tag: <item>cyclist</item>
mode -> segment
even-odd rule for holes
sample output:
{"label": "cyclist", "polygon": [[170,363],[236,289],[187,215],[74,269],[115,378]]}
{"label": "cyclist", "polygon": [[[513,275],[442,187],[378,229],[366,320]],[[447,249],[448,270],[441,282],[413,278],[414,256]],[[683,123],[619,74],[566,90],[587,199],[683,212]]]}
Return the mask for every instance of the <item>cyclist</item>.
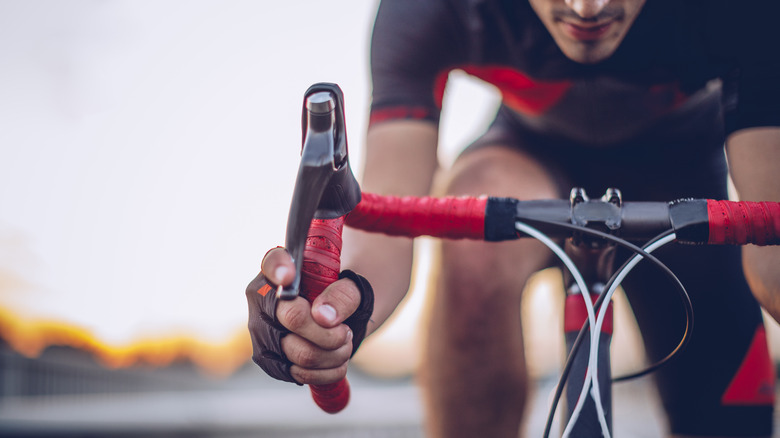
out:
{"label": "cyclist", "polygon": [[[779,16],[773,3],[679,0],[398,0],[381,2],[374,27],[371,51],[373,94],[362,186],[365,191],[401,195],[456,194],[508,196],[522,199],[566,197],[571,186],[585,187],[591,195],[618,186],[629,199],[666,201],[682,196],[725,198],[728,170],[742,200],[780,200],[780,186],[775,179],[780,162],[780,64],[772,20]],[[530,274],[551,264],[550,254],[537,242],[526,239],[511,243],[442,242],[440,273],[421,370],[430,436],[517,436],[528,386],[520,320],[520,296]],[[697,318],[686,352],[655,375],[674,436],[770,436],[772,429],[774,373],[768,354],[758,300],[776,318],[780,317],[780,256],[776,248],[744,247],[741,255],[751,292],[740,268],[740,248],[676,247],[659,254],[689,289]],[[265,256],[261,274],[247,289],[256,360],[271,376],[300,383],[329,383],[345,375],[348,359],[363,337],[363,323],[340,324],[356,311],[364,322],[372,284],[377,298],[366,332],[371,333],[389,316],[408,289],[412,262],[412,241],[346,230],[343,265],[351,270],[310,306],[302,300],[278,303],[275,317],[256,318],[260,285],[290,283],[293,268],[284,250],[272,250]],[[463,151],[450,169],[438,169],[436,152],[438,122],[448,73],[456,68],[496,86],[502,93],[503,103],[487,132]],[[673,310],[680,306],[660,275],[639,269],[624,283],[651,359],[665,356],[679,340],[683,325]]]}

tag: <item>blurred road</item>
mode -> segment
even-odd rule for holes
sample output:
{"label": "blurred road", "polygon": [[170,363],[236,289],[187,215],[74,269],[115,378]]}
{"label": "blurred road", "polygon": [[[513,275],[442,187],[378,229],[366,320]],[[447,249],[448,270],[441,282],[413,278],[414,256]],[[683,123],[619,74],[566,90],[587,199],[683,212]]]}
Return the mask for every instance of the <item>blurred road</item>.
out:
{"label": "blurred road", "polygon": [[[411,378],[387,379],[375,378],[351,368],[349,376],[352,392],[351,404],[338,415],[324,414],[311,401],[308,389],[273,380],[256,367],[251,361],[226,379],[205,375],[191,364],[184,362],[161,368],[139,366],[121,369],[109,369],[96,362],[89,354],[70,348],[51,348],[38,358],[26,358],[0,345],[0,437],[77,437],[168,438],[179,437],[336,438],[423,438],[423,420],[421,395]],[[614,385],[614,437],[654,438],[663,436],[665,425],[654,387],[648,377],[640,380]],[[524,437],[542,437],[555,380],[547,375],[536,380],[531,395]],[[560,418],[555,419],[552,436],[560,436]]]}
{"label": "blurred road", "polygon": [[[423,438],[421,404],[418,392],[412,381],[379,381],[359,375],[349,376],[354,390],[351,405],[337,416],[321,413],[309,399],[308,390],[268,380],[260,373],[254,373],[254,378],[263,381],[261,387],[253,384],[243,389],[234,384],[231,388],[211,390],[145,392],[118,394],[91,394],[71,396],[6,398],[0,405],[0,435],[38,437],[52,436],[63,437],[137,437],[278,437],[293,438],[334,437],[375,438],[394,437]],[[652,386],[646,380],[615,385],[615,436],[638,438],[662,437],[663,423]],[[548,402],[554,383],[551,379],[539,381],[533,397],[533,404],[526,429],[526,437],[542,436]],[[556,427],[553,436],[559,436]]]}

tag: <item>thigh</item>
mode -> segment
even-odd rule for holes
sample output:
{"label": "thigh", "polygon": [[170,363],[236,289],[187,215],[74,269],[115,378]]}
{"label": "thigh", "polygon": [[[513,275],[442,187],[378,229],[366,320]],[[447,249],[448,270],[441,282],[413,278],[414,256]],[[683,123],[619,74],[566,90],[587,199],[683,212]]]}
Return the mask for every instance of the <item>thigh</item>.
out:
{"label": "thigh", "polygon": [[[679,278],[689,293],[694,312],[694,321],[689,344],[682,353],[655,374],[663,404],[668,415],[672,432],[681,435],[742,436],[769,436],[772,426],[774,372],[769,357],[760,308],[753,296],[742,273],[739,247],[671,245],[656,254]],[[657,361],[672,351],[683,335],[685,328],[683,308],[672,283],[655,268],[642,263],[623,283],[638,321],[650,361]],[[630,190],[640,193],[643,199],[651,197],[666,201],[685,196],[726,198],[725,162],[722,154],[715,152],[699,157],[705,165],[684,169],[665,168],[658,171],[665,176],[650,189],[631,186]]]}
{"label": "thigh", "polygon": [[[520,334],[520,298],[527,279],[535,272],[550,265],[551,253],[540,243],[527,238],[508,242],[488,242],[461,240],[440,242],[437,295],[431,303],[431,322],[436,326],[445,327],[443,337],[459,341],[472,340],[483,342],[488,339],[497,346],[522,340],[514,337]],[[522,144],[515,143],[511,136],[497,135],[496,124],[485,136],[464,151],[438,181],[438,190],[440,195],[485,195],[526,199],[554,198],[560,195],[556,181],[546,166],[524,151]]]}
{"label": "thigh", "polygon": [[[668,414],[672,432],[679,434],[724,436],[767,436],[771,433],[773,406],[773,366],[770,362],[760,309],[741,274],[739,248],[729,247],[674,246],[656,255],[677,274],[689,293],[694,311],[694,320],[689,344],[677,357],[655,374],[663,404]],[[650,360],[656,361],[670,353],[684,334],[685,327],[681,303],[671,283],[652,267],[640,265],[624,284],[641,331]]]}

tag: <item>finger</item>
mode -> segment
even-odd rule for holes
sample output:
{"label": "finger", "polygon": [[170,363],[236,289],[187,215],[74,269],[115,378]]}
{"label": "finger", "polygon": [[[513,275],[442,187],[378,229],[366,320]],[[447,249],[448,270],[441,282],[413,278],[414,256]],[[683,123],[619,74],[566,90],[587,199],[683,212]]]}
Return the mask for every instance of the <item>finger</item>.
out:
{"label": "finger", "polygon": [[319,370],[303,368],[297,365],[293,365],[289,371],[295,380],[302,384],[319,385],[334,383],[346,377],[348,363],[346,363],[336,368]]}
{"label": "finger", "polygon": [[338,368],[349,360],[352,350],[351,337],[349,336],[346,342],[340,347],[334,350],[325,350],[295,334],[291,334],[284,337],[281,343],[284,354],[292,363],[306,369],[316,369],[321,370],[325,369]]}
{"label": "finger", "polygon": [[340,324],[334,327],[324,327],[315,322],[312,316],[311,306],[302,296],[289,301],[280,301],[277,306],[276,313],[277,320],[285,327],[292,332],[320,347],[326,350],[335,350],[347,343],[347,339],[351,339],[351,330],[345,325]]}
{"label": "finger", "polygon": [[352,315],[357,309],[360,303],[361,297],[360,291],[353,281],[346,279],[341,279],[331,284],[316,298],[312,304],[312,317],[320,326],[329,328],[337,326]]}
{"label": "finger", "polygon": [[282,285],[287,286],[293,282],[295,275],[295,266],[289,254],[284,248],[279,247],[271,250],[266,254],[261,264],[261,268],[263,275],[276,285]]}

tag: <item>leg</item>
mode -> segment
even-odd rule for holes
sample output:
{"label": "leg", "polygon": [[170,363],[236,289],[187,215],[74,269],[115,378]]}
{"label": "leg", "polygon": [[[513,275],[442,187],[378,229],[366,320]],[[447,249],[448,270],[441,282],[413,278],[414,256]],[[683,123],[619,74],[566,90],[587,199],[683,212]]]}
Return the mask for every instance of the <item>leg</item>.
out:
{"label": "leg", "polygon": [[[425,390],[429,435],[435,437],[514,437],[518,434],[526,397],[527,377],[520,320],[520,302],[522,290],[529,275],[549,264],[550,254],[543,245],[529,239],[500,243],[450,241],[442,243],[440,276],[431,310],[426,350],[422,363],[422,385]],[[559,195],[553,180],[539,163],[514,149],[496,146],[487,146],[468,152],[457,161],[446,181],[447,194],[487,194],[525,199],[555,197]]]}

